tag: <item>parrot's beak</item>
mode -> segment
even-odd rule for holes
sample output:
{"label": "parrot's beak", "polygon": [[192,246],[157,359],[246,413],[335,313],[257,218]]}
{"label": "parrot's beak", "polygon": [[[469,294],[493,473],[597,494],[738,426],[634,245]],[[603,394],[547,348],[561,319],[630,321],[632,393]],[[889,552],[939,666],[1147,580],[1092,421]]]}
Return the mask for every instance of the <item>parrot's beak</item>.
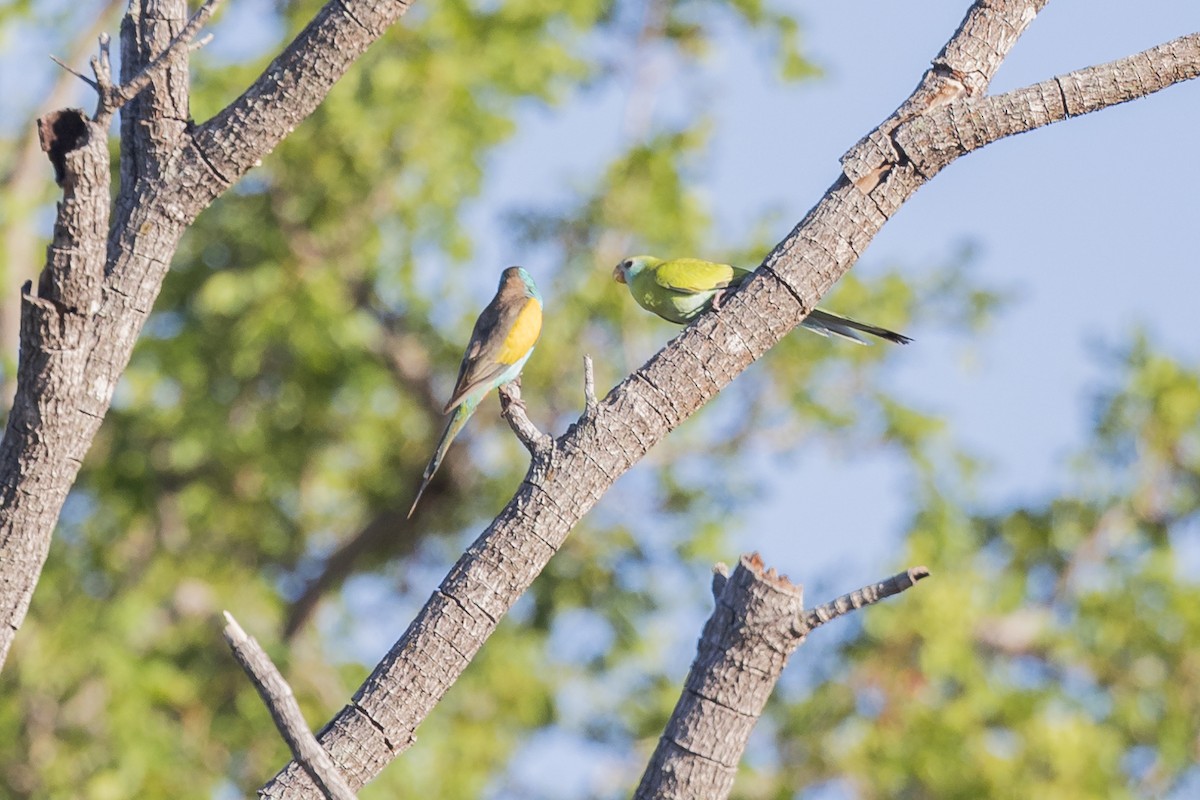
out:
{"label": "parrot's beak", "polygon": [[622,284],[626,283],[624,272],[622,268],[623,263],[619,263],[613,270],[613,277],[615,281]]}

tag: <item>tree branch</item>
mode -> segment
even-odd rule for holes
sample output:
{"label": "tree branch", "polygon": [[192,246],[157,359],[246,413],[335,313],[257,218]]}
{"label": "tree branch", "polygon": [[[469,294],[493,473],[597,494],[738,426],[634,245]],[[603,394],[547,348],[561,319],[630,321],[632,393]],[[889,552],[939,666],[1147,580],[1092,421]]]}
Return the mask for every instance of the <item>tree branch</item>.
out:
{"label": "tree branch", "polygon": [[[97,107],[93,117],[97,123],[105,127],[115,112],[128,103],[149,86],[160,73],[173,66],[195,48],[193,41],[219,4],[221,0],[206,0],[165,48],[135,72],[128,70],[132,74],[119,85],[112,84],[109,56],[109,36],[103,33],[100,38],[100,54],[90,59],[95,81],[79,76],[95,89],[99,95]],[[66,69],[71,69],[64,64],[57,62]]]}
{"label": "tree branch", "polygon": [[[887,121],[863,140],[843,163],[846,173],[767,258],[755,275],[725,301],[719,313],[705,314],[602,400],[594,416],[580,420],[556,441],[550,466],[529,473],[515,496],[459,560],[413,622],[356,693],[352,701],[319,736],[354,786],[363,784],[412,743],[416,728],[478,651],[500,619],[537,576],[577,522],[623,472],[790,331],[853,264],[890,217],[929,178],[891,146],[892,135],[923,116],[919,113],[898,123]],[[1043,5],[1045,0],[982,0],[974,5],[922,85],[927,89],[951,78],[983,92],[1004,56]],[[267,798],[311,797],[311,786],[297,765],[288,765],[260,791]],[[873,159],[876,165],[861,174],[857,168]],[[863,144],[883,141],[886,149]]]}
{"label": "tree branch", "polygon": [[[62,69],[71,75],[80,80],[99,93],[101,88],[99,84],[96,80],[85,75],[54,55],[50,55],[51,60]],[[107,34],[102,34],[100,41],[102,48],[107,48],[108,44],[108,39]]]}
{"label": "tree branch", "polygon": [[917,582],[931,576],[927,567],[917,566],[892,576],[884,581],[866,586],[816,607],[805,613],[801,621],[800,631],[805,635],[812,630],[837,618],[860,608],[873,604],[911,588]]}
{"label": "tree branch", "polygon": [[547,457],[553,446],[553,439],[539,429],[527,416],[525,404],[521,396],[519,377],[515,380],[498,388],[502,414],[517,437],[535,460]]}
{"label": "tree branch", "polygon": [[584,359],[584,385],[583,385],[585,405],[584,416],[585,419],[592,416],[596,413],[598,406],[598,401],[595,392],[595,382],[593,361],[590,356],[585,354]]}
{"label": "tree branch", "polygon": [[355,794],[345,782],[326,752],[317,742],[308,727],[291,688],[260,645],[253,637],[249,637],[229,612],[225,610],[226,625],[223,632],[235,658],[251,680],[296,759],[328,800],[354,800]]}
{"label": "tree branch", "polygon": [[1003,138],[1136,99],[1200,75],[1200,33],[1193,33],[1119,60],[1079,70],[1000,95],[950,104],[934,111],[897,131],[895,142],[922,173],[930,177],[955,158]]}
{"label": "tree branch", "polygon": [[[18,387],[0,455],[0,666],[28,609],[61,507],[111,402],[113,391],[156,297],[183,231],[202,211],[311,113],[349,66],[407,7],[407,2],[377,3],[372,0],[332,0],[243,96],[192,135],[188,109],[188,47],[170,47],[188,25],[186,0],[134,0],[122,24],[121,85],[136,86],[147,73],[151,80],[122,110],[120,184],[105,245],[92,228],[73,230],[85,220],[109,220],[109,208],[98,180],[108,173],[104,131],[78,111],[60,111],[58,120],[47,116],[42,126],[56,132],[52,159],[65,165],[59,178],[65,190],[58,221],[71,245],[51,252],[39,286],[46,285],[47,297],[23,293]],[[72,118],[87,135],[66,136]],[[143,72],[162,53],[161,68]],[[64,146],[69,140],[77,144],[79,153]]]}
{"label": "tree branch", "polygon": [[105,132],[76,108],[48,114],[39,121],[39,136],[44,150],[49,154],[63,192],[44,270],[39,280],[39,296],[33,295],[31,281],[23,286],[20,331],[21,352],[17,374],[18,387],[0,448],[0,664],[5,657],[24,617],[49,547],[50,535],[92,436],[81,441],[80,430],[90,428],[90,420],[72,399],[90,388],[85,380],[88,355],[89,318],[100,304],[109,204],[109,161]]}
{"label": "tree branch", "polygon": [[[33,229],[32,216],[40,204],[43,191],[44,165],[40,138],[35,131],[22,137],[19,151],[9,171],[0,181],[0,187],[10,202],[6,224],[0,227],[0,234],[9,284],[0,301],[0,344],[5,358],[16,356],[19,345],[22,299],[18,287],[37,274],[35,243],[40,237]],[[69,46],[68,62],[77,62],[90,52],[94,42],[122,0],[108,0],[96,13],[95,17]],[[50,110],[62,108],[74,92],[75,84],[68,73],[62,73],[42,101],[41,108]],[[0,389],[0,403],[6,410],[11,407],[16,388],[15,370],[6,366],[3,385]]]}
{"label": "tree branch", "polygon": [[[164,70],[153,73],[151,87],[130,103],[122,120],[123,146],[121,198],[131,205],[118,205],[109,231],[109,167],[106,130],[77,109],[52,112],[39,120],[39,134],[63,191],[51,247],[39,283],[39,297],[23,292],[18,388],[0,451],[0,561],[5,567],[0,583],[0,664],[5,658],[23,618],[49,548],[50,537],[62,505],[109,404],[114,389],[161,279],[137,293],[116,291],[107,279],[114,249],[113,239],[138,212],[149,212],[147,183],[164,195],[181,190],[162,181],[160,172],[173,151],[172,126],[158,126],[171,110],[187,106],[186,49]],[[133,6],[123,25],[123,73],[133,74],[168,45],[186,12],[186,0],[143,0],[154,4],[156,15],[143,26],[131,21],[138,6]],[[165,222],[159,227],[149,224],[128,235],[133,242],[155,244],[145,249],[165,268],[182,228]],[[135,294],[145,297],[140,311],[119,308]]]}
{"label": "tree branch", "polygon": [[730,791],[745,744],[790,655],[805,639],[794,623],[803,613],[803,588],[765,568],[757,553],[742,557],[733,574],[714,589],[715,609],[704,627],[684,689],[634,795],[635,800],[654,798],[722,798]]}
{"label": "tree branch", "polygon": [[979,0],[971,6],[958,29],[935,59],[917,87],[892,115],[861,140],[842,157],[843,172],[864,193],[871,192],[891,169],[902,161],[902,155],[893,142],[893,134],[901,125],[963,97],[976,97],[983,94],[1008,53],[1048,0],[999,0],[993,3]]}
{"label": "tree branch", "polygon": [[765,568],[757,553],[743,557],[731,577],[714,570],[714,611],[705,626],[679,700],[634,795],[635,800],[690,798],[697,800],[719,800],[729,795],[747,741],[791,654],[802,644],[813,626],[802,621],[816,619],[820,623],[903,590],[922,577],[921,567],[845,596],[805,614],[801,587]]}
{"label": "tree branch", "polygon": [[408,10],[410,1],[382,2],[375,0],[331,0],[240,97],[195,131],[194,148],[185,154],[186,159],[210,170],[204,180],[208,191],[219,193],[260,161],[322,102],[330,89],[379,36]]}

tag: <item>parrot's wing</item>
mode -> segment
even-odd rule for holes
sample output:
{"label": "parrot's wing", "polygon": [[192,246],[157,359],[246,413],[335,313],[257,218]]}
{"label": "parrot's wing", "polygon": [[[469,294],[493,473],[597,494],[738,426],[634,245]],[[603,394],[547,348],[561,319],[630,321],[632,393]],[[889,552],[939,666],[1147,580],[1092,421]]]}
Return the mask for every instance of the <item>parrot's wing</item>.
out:
{"label": "parrot's wing", "polygon": [[654,272],[656,283],[664,289],[682,294],[695,294],[715,291],[740,284],[751,272],[729,265],[691,258],[679,258],[664,262],[657,267]]}
{"label": "parrot's wing", "polygon": [[444,409],[447,414],[463,402],[469,394],[483,388],[485,393],[505,372],[534,346],[540,332],[541,322],[541,306],[534,298],[525,298],[523,303],[491,303],[483,311],[477,321],[462,361],[454,390]]}

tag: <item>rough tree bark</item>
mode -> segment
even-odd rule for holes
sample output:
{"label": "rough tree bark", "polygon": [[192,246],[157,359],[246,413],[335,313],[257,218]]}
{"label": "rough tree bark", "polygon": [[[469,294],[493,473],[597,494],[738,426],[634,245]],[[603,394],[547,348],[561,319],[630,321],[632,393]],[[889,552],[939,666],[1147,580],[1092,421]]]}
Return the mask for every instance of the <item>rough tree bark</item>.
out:
{"label": "rough tree bark", "polygon": [[[539,447],[519,492],[454,568],[409,629],[320,738],[352,786],[361,786],[412,742],[413,732],[581,517],[623,472],[802,320],[912,192],[958,156],[996,139],[1147,94],[1200,73],[1200,35],[1186,36],[1142,54],[993,98],[981,98],[998,65],[1047,0],[981,0],[974,5],[909,102],[844,158],[844,174],[719,314],[705,315],[583,416],[564,436]],[[187,23],[185,0],[134,0],[122,29],[122,80],[145,74],[149,85],[122,113],[120,187],[114,206],[108,205],[107,121],[123,98],[105,91],[93,118],[75,110],[58,111],[40,121],[45,143],[64,192],[37,295],[28,286],[22,295],[21,348],[17,393],[0,450],[0,664],[24,618],[64,499],[111,401],[112,393],[164,278],[180,236],[197,215],[265,156],[316,107],[358,56],[407,10],[407,2],[331,0],[244,94],[210,120],[194,127],[188,118],[187,47],[167,47]],[[315,796],[316,789],[301,769],[291,764],[263,792],[271,797]]]}
{"label": "rough tree bark", "polygon": [[[381,33],[407,10],[407,2],[382,3],[371,0],[332,0],[239,98],[207,122],[192,127],[188,113],[188,48],[177,47],[150,72],[149,86],[122,112],[120,188],[110,214],[108,192],[107,125],[118,98],[102,98],[94,119],[75,109],[43,117],[44,142],[64,192],[38,295],[23,292],[18,388],[0,451],[0,666],[25,616],[61,507],[110,403],[112,394],[164,279],[181,234],[201,212],[266,155],[320,103],[336,81]],[[154,62],[187,23],[186,0],[134,0],[122,26],[122,80],[128,80]],[[68,292],[66,298],[53,295],[57,286]]]}
{"label": "rough tree bark", "polygon": [[635,800],[722,800],[730,793],[741,757],[752,731],[789,658],[813,629],[839,616],[908,589],[930,573],[919,566],[805,612],[802,588],[765,566],[757,554],[744,556],[731,577],[724,565],[718,565],[713,577],[714,611],[704,628],[681,696],[634,795]]}
{"label": "rough tree bark", "polygon": [[[11,168],[3,177],[0,189],[14,204],[0,240],[0,247],[9,270],[5,277],[14,287],[38,274],[34,244],[37,238],[32,232],[34,224],[33,216],[42,196],[42,183],[45,179],[45,166],[37,132],[31,130],[22,142]],[[20,293],[9,291],[0,302],[0,345],[5,356],[18,350],[22,301]],[[108,0],[82,34],[70,46],[69,63],[76,63],[94,48],[97,37],[112,20],[120,4],[119,0]],[[45,97],[45,107],[58,108],[64,105],[73,94],[77,78],[63,71]],[[16,387],[16,375],[7,370],[0,391],[0,404],[10,410]]]}
{"label": "rough tree bark", "polygon": [[294,757],[304,768],[324,796],[332,800],[354,800],[355,796],[325,750],[319,744],[308,728],[292,690],[265,651],[254,638],[249,636],[227,610],[224,614],[226,625],[223,632],[236,660],[246,672],[274,720],[281,735],[287,743]]}

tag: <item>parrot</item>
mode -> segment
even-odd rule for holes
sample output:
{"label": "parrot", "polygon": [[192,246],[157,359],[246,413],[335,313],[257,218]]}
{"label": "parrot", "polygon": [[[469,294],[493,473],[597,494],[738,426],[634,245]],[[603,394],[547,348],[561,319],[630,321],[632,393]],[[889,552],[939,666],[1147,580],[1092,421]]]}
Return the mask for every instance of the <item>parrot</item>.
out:
{"label": "parrot", "polygon": [[[626,258],[614,268],[613,279],[627,285],[635,301],[644,308],[666,320],[678,324],[685,324],[710,307],[719,309],[721,300],[728,291],[740,285],[751,275],[752,271],[724,264],[692,258],[665,259],[643,255]],[[843,317],[815,308],[800,324],[804,327],[823,336],[835,335],[860,344],[871,344],[859,333],[865,333],[899,344],[908,344],[911,338],[887,329]]]}
{"label": "parrot", "polygon": [[461,363],[456,383],[442,413],[451,415],[424,473],[408,515],[410,519],[453,440],[489,392],[518,378],[523,367],[531,355],[540,334],[542,323],[542,298],[530,274],[518,265],[503,270],[496,294],[477,319]]}

